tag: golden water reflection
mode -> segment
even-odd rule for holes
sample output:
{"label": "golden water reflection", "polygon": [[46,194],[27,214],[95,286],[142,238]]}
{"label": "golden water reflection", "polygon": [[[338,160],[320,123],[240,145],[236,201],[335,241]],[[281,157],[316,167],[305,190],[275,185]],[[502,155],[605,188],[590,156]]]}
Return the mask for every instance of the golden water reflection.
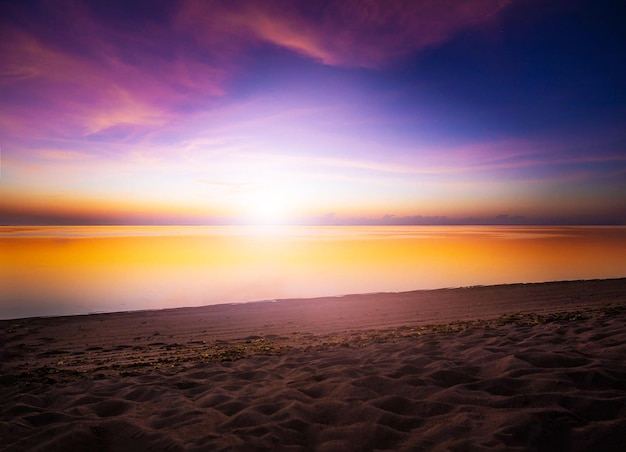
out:
{"label": "golden water reflection", "polygon": [[520,282],[621,277],[626,276],[626,227],[366,227],[353,227],[48,227],[0,227],[0,318],[166,308],[268,299],[317,296]]}

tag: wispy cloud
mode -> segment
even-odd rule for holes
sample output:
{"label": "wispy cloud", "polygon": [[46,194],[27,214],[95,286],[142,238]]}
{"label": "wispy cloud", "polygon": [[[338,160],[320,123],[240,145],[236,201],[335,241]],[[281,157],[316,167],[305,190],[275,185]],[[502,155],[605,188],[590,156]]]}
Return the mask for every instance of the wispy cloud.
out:
{"label": "wispy cloud", "polygon": [[[496,0],[423,2],[396,0],[384,3],[369,1],[322,2],[240,1],[227,2],[190,0],[173,9],[172,18],[158,26],[144,21],[133,27],[121,27],[107,21],[85,2],[73,2],[71,8],[56,8],[53,4],[41,3],[39,14],[45,14],[46,21],[29,16],[26,8],[7,8],[16,20],[3,23],[0,42],[0,90],[13,93],[4,100],[0,120],[5,134],[18,135],[68,137],[72,136],[125,137],[174,123],[194,112],[210,109],[213,102],[227,94],[231,80],[242,67],[242,57],[263,42],[279,46],[329,65],[377,67],[403,55],[445,42],[464,28],[493,20],[508,2]],[[188,45],[195,40],[196,46]]]}
{"label": "wispy cloud", "polygon": [[[177,51],[170,37],[171,30],[144,28],[141,34],[117,29],[101,20],[82,2],[75,2],[72,9],[65,10],[48,5],[48,21],[57,25],[53,30],[25,16],[26,11],[20,11],[19,22],[3,24],[0,42],[0,89],[12,94],[5,99],[0,124],[10,122],[13,128],[4,132],[16,135],[23,135],[71,137],[106,133],[122,126],[131,134],[135,128],[150,128],[159,127],[176,119],[182,112],[203,100],[222,96],[224,92],[225,69],[207,63],[183,50]],[[171,55],[161,53],[168,44],[174,47]],[[153,47],[154,52],[145,52],[147,43]]]}
{"label": "wispy cloud", "polygon": [[190,0],[185,3],[181,19],[183,23],[193,25],[201,41],[206,44],[224,41],[224,36],[236,37],[237,41],[259,39],[304,55],[329,65],[374,67],[387,63],[400,56],[443,43],[465,29],[496,19],[498,14],[511,2],[504,0],[448,0],[421,2],[410,0],[391,0],[383,2],[372,0],[360,0],[307,2],[271,0],[262,2],[245,0],[225,2]]}
{"label": "wispy cloud", "polygon": [[86,152],[82,152],[66,150],[42,150],[38,152],[39,157],[46,160],[60,161],[64,162],[75,161],[82,161],[94,159],[94,155]]}

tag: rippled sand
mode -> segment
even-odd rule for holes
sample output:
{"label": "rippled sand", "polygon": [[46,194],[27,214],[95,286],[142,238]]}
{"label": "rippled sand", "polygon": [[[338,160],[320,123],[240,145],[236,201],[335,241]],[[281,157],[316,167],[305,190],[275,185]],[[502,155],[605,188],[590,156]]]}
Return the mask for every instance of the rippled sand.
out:
{"label": "rippled sand", "polygon": [[512,285],[270,302],[158,311],[0,321],[0,434],[4,450],[323,450],[621,450],[626,441],[626,279],[615,280]]}

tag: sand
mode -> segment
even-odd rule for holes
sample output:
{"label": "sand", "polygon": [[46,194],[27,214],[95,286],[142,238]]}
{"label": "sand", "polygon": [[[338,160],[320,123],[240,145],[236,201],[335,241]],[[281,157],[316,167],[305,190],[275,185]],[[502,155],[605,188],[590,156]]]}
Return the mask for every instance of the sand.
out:
{"label": "sand", "polygon": [[626,279],[507,285],[299,300],[287,300],[154,311],[0,321],[0,449],[5,451],[272,450],[348,451],[353,450],[622,450],[626,441]]}

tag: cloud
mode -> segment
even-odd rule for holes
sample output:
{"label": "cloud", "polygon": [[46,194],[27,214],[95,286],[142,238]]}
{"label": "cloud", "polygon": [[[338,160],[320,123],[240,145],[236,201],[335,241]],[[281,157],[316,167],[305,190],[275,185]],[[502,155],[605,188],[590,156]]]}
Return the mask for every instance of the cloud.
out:
{"label": "cloud", "polygon": [[15,90],[3,114],[11,116],[20,123],[22,135],[29,131],[39,134],[53,133],[61,136],[88,135],[119,124],[152,125],[161,123],[163,112],[154,108],[107,75],[107,71],[90,62],[60,51],[52,49],[32,36],[16,30],[12,35],[12,42],[0,44],[0,53],[4,54],[3,74],[8,72],[24,74],[29,76],[2,78],[1,87],[3,91]]}
{"label": "cloud", "polygon": [[85,152],[72,151],[66,150],[42,150],[38,152],[38,156],[46,160],[61,161],[61,162],[82,161],[93,159],[93,155]]}
{"label": "cloud", "polygon": [[606,213],[591,215],[560,216],[556,214],[552,215],[539,215],[531,216],[503,214],[492,216],[476,216],[460,217],[438,216],[424,216],[420,215],[406,216],[385,215],[381,217],[339,218],[332,214],[328,214],[315,220],[316,224],[329,225],[371,225],[394,226],[465,226],[469,225],[478,226],[519,226],[590,225],[623,225],[626,221],[625,215]]}
{"label": "cloud", "polygon": [[356,0],[340,1],[200,1],[180,1],[168,10],[169,16],[155,22],[147,9],[132,20],[121,14],[104,14],[89,2],[73,1],[62,7],[53,2],[41,2],[32,8],[17,4],[3,6],[4,19],[0,19],[0,92],[4,93],[0,124],[3,133],[15,136],[39,136],[112,138],[123,141],[187,117],[195,112],[210,110],[220,98],[229,93],[230,84],[244,68],[250,51],[269,43],[328,65],[376,67],[412,52],[443,43],[465,28],[492,20],[508,3],[500,0],[448,0],[436,1],[391,0],[386,2]]}
{"label": "cloud", "polygon": [[317,2],[274,0],[260,2],[245,0],[225,2],[190,0],[185,3],[180,21],[195,28],[195,32],[205,44],[216,44],[224,41],[227,36],[239,43],[243,40],[259,39],[304,55],[330,65],[372,67],[380,66],[406,54],[444,43],[462,30],[494,20],[510,2],[506,0],[441,0],[437,1],[391,0],[383,2],[375,0],[348,0],[344,1],[322,0]]}
{"label": "cloud", "polygon": [[16,136],[46,136],[71,137],[101,134],[112,128],[119,135],[122,126],[127,136],[146,128],[161,126],[175,119],[179,114],[209,99],[224,95],[223,82],[226,78],[223,68],[206,63],[183,47],[175,47],[182,38],[170,29],[145,26],[130,30],[121,29],[97,16],[82,2],[71,2],[71,8],[65,9],[43,2],[38,5],[42,10],[32,13],[26,8],[15,7],[4,21],[0,20],[0,90],[3,94],[3,110],[0,114],[0,124],[6,133]]}

